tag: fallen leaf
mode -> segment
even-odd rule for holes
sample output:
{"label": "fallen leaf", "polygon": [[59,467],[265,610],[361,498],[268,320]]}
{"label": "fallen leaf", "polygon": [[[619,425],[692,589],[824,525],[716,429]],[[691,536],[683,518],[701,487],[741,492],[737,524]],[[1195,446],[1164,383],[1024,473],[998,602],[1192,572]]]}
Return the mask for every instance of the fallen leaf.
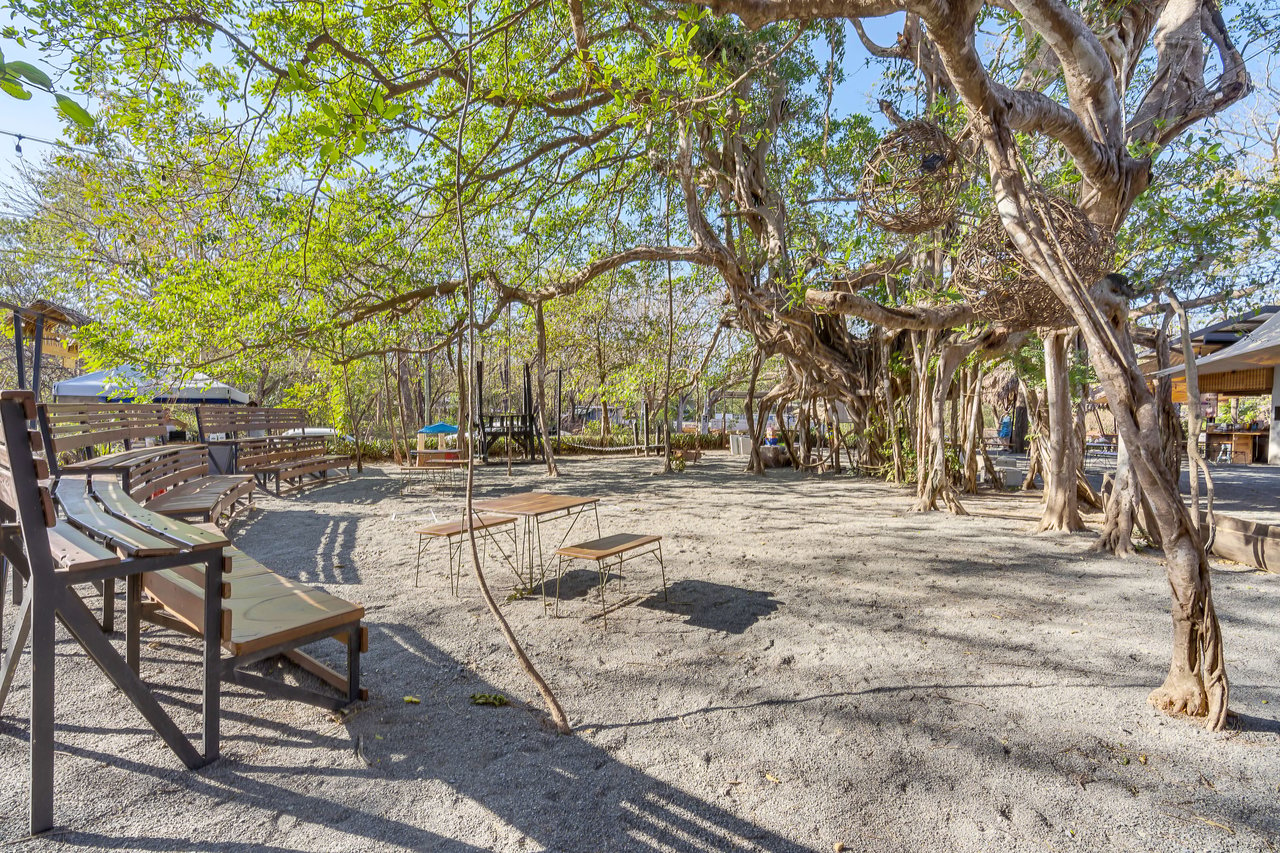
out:
{"label": "fallen leaf", "polygon": [[764,777],[769,781],[776,784],[780,784],[781,780],[774,776],[773,774],[766,772]]}
{"label": "fallen leaf", "polygon": [[405,696],[403,700],[405,704],[420,704],[421,700],[417,697],[413,696]]}
{"label": "fallen leaf", "polygon": [[844,853],[847,849],[846,845],[842,842],[838,842],[833,845],[833,853]]}
{"label": "fallen leaf", "polygon": [[1192,816],[1210,826],[1224,830],[1230,834],[1234,835],[1234,830],[1230,827],[1226,825],[1210,819],[1197,815]]}

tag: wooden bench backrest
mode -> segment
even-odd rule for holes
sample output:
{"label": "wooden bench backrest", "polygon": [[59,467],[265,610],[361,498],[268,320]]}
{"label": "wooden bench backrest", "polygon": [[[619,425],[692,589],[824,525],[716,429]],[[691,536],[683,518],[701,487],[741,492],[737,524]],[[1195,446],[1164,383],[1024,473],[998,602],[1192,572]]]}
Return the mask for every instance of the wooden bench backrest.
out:
{"label": "wooden bench backrest", "polygon": [[241,466],[249,467],[316,457],[326,454],[326,439],[322,437],[291,437],[286,439],[274,438],[255,438],[241,441],[238,446],[238,459]]}
{"label": "wooden bench backrest", "polygon": [[128,493],[133,500],[143,503],[160,492],[209,474],[208,448],[203,445],[173,445],[171,449],[130,467],[127,472]]}
{"label": "wooden bench backrest", "polygon": [[164,408],[160,405],[111,403],[105,404],[47,403],[40,406],[42,426],[55,454],[69,452],[78,453],[102,446],[122,445],[127,448],[136,442],[151,438],[167,437]]}
{"label": "wooden bench backrest", "polygon": [[37,417],[34,393],[27,391],[1,390],[0,395],[0,511],[7,520],[16,517],[20,525],[31,572],[53,572],[53,561],[47,531],[56,523],[56,513],[48,483],[49,468],[42,452],[43,443],[40,431],[28,429],[28,423]]}
{"label": "wooden bench backrest", "polygon": [[306,410],[298,408],[270,408],[239,406],[219,406],[196,406],[196,412],[201,440],[206,441],[213,435],[225,435],[230,438],[247,436],[251,433],[276,434],[292,429],[306,428],[308,419]]}

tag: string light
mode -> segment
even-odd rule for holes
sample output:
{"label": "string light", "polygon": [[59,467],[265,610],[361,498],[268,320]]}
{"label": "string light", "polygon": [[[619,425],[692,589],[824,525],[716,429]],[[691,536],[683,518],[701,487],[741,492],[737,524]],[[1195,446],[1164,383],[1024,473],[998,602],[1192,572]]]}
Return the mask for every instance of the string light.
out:
{"label": "string light", "polygon": [[[110,154],[90,148],[73,145],[61,140],[53,140],[27,135],[0,128],[0,135],[7,136],[15,139],[15,152],[19,157],[23,156],[22,142],[33,142],[43,144],[60,149],[65,152],[73,152],[98,157],[103,159],[127,162],[137,166],[159,169],[161,176],[161,182],[166,183],[169,176],[166,170],[171,167],[123,154]],[[277,204],[283,195],[305,197],[311,195],[309,190],[293,190],[267,185],[260,185],[261,189],[274,192]],[[304,180],[320,180],[304,178]]]}

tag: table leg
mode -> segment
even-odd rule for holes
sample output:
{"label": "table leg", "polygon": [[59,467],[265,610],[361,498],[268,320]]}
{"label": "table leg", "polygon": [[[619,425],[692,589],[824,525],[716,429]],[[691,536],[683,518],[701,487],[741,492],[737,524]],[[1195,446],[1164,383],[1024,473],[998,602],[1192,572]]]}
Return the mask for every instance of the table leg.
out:
{"label": "table leg", "polygon": [[667,583],[665,575],[665,564],[662,551],[661,540],[657,544],[657,557],[660,567],[662,585],[664,596],[664,602],[669,601],[667,587]]}
{"label": "table leg", "polygon": [[420,587],[420,577],[421,563],[424,547],[424,541],[425,537],[420,534],[418,539],[417,548],[415,568],[415,588]]}

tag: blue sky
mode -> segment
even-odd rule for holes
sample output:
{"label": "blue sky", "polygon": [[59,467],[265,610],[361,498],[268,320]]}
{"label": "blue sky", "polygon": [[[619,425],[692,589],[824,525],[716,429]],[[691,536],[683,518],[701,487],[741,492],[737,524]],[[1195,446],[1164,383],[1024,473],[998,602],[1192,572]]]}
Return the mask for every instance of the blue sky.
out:
{"label": "blue sky", "polygon": [[[62,138],[62,123],[51,95],[37,91],[29,101],[19,101],[6,96],[0,97],[0,130],[52,140]],[[11,40],[0,39],[0,49],[3,53],[6,61],[22,60],[52,71],[36,52],[19,46]],[[15,150],[15,138],[0,134],[0,181],[7,182],[12,177],[14,164],[19,158]],[[28,158],[42,157],[50,148],[46,145],[31,143],[23,145],[23,155]]]}

